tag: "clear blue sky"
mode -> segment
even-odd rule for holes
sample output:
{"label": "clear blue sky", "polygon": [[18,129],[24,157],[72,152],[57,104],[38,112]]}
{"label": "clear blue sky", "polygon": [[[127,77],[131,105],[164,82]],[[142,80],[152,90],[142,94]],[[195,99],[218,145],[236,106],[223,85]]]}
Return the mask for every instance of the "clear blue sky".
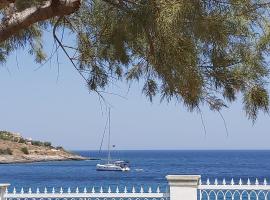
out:
{"label": "clear blue sky", "polygon": [[[34,70],[40,66],[35,63],[33,58],[22,51],[18,51],[11,56],[5,65],[0,66],[0,90],[1,94],[0,105],[0,129],[19,132],[24,136],[36,139],[50,141],[55,145],[61,145],[68,149],[77,150],[98,149],[99,147],[106,119],[106,115],[102,111],[98,98],[94,93],[89,93],[83,81],[65,57],[60,53],[60,73],[57,79],[57,67],[55,59],[38,70]],[[207,135],[205,137],[199,113],[188,113],[183,106],[174,102],[168,103],[160,103],[157,97],[152,104],[141,94],[141,84],[134,83],[127,94],[128,88],[125,83],[120,83],[109,91],[126,96],[127,100],[110,94],[105,97],[113,106],[111,130],[112,136],[112,143],[116,145],[116,149],[270,149],[270,119],[268,115],[260,114],[258,120],[254,126],[245,116],[240,101],[232,104],[230,108],[222,111],[227,123],[230,137],[227,137],[223,122],[219,115],[203,108],[204,119],[207,131]],[[16,61],[17,53],[18,66]]]}

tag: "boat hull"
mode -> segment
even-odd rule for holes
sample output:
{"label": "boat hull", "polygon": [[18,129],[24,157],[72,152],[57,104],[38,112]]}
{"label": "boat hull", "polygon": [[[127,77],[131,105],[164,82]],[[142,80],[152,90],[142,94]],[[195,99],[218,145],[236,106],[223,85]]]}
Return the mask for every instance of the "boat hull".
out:
{"label": "boat hull", "polygon": [[96,170],[99,171],[130,171],[130,168],[128,167],[122,167],[112,164],[97,164],[96,166]]}

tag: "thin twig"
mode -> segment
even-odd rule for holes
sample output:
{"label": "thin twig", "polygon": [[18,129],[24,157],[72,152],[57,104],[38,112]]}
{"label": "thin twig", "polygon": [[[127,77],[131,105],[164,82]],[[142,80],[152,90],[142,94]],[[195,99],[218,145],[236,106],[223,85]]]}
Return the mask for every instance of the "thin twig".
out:
{"label": "thin twig", "polygon": [[109,117],[109,115],[108,115],[106,120],[105,127],[103,133],[101,142],[99,150],[99,154],[101,151],[101,149],[103,144],[104,138],[106,131],[108,123]]}
{"label": "thin twig", "polygon": [[202,112],[200,108],[198,108],[198,109],[200,116],[203,127],[204,131],[204,135],[206,138],[207,132],[206,131],[206,127],[204,121]]}
{"label": "thin twig", "polygon": [[218,112],[221,117],[223,121],[226,132],[226,136],[229,137],[229,134],[226,122],[221,112],[218,110]]}
{"label": "thin twig", "polygon": [[63,45],[59,39],[56,34],[56,27],[57,29],[59,22],[64,18],[60,17],[55,24],[53,28],[53,35],[55,39],[66,55],[72,64],[73,66],[78,72],[85,81],[88,82],[87,80],[77,67],[73,61],[70,57]]}

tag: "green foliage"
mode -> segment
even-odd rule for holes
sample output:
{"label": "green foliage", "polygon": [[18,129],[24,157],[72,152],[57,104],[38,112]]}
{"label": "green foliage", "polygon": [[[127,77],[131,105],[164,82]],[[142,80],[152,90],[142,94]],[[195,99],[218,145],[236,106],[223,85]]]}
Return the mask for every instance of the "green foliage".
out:
{"label": "green foliage", "polygon": [[247,114],[251,119],[253,115],[254,116],[257,116],[257,113],[259,109],[261,109],[266,112],[270,111],[269,110],[269,97],[266,90],[264,88],[259,85],[256,85],[253,87],[245,94],[244,99],[245,110]]}
{"label": "green foliage", "polygon": [[26,143],[26,140],[24,138],[20,138],[18,142],[21,143]]}
{"label": "green foliage", "polygon": [[13,134],[13,133],[6,131],[0,131],[0,139],[4,140],[13,141],[18,141],[18,137]]}
{"label": "green foliage", "polygon": [[43,145],[47,147],[51,147],[51,145],[52,147],[51,142],[44,142]]}
{"label": "green foliage", "polygon": [[31,141],[31,144],[37,146],[43,146],[48,147],[52,147],[52,146],[51,142],[47,142],[35,141]]}
{"label": "green foliage", "polygon": [[[219,110],[236,100],[240,93],[243,97],[243,104],[248,118],[255,120],[259,111],[269,112],[269,95],[266,87],[269,76],[268,59],[270,43],[270,5],[261,1],[244,0],[230,1],[208,1],[160,0],[149,1],[141,0],[136,1],[92,0],[85,0],[78,12],[64,18],[60,23],[59,27],[70,30],[76,38],[76,44],[68,42],[67,46],[74,45],[69,50],[74,49],[74,57],[77,62],[79,71],[87,76],[87,84],[90,90],[96,91],[103,90],[118,79],[130,81],[144,81],[143,92],[152,102],[154,96],[159,94],[162,100],[176,100],[183,103],[191,112],[206,104],[212,110]],[[29,29],[23,31],[7,41],[0,45],[0,61],[5,61],[8,55],[16,49],[29,47],[29,53],[33,54],[37,62],[42,62],[46,57],[43,51],[42,40],[42,29],[47,26],[45,22],[34,25]],[[32,0],[27,3],[23,0],[17,2],[19,9],[24,9],[31,4],[42,5],[43,0]],[[55,26],[55,20],[51,19],[48,23]],[[65,43],[65,36],[62,42]]]}
{"label": "green foliage", "polygon": [[[5,140],[16,142],[24,144],[27,144],[27,142],[30,142],[29,140],[25,139],[22,137],[18,136],[13,133],[6,131],[0,131],[0,139]],[[52,146],[51,142],[32,141],[31,142],[31,144],[36,146],[45,147],[52,147]]]}
{"label": "green foliage", "polygon": [[[236,2],[227,1],[223,2],[217,1],[187,1],[175,0],[167,1],[163,0],[147,1],[142,0],[135,3],[120,3],[116,6],[110,1],[93,0],[85,3],[77,14],[69,18],[79,31],[77,47],[80,53],[79,60],[81,69],[90,71],[89,81],[94,87],[89,86],[91,90],[102,89],[112,80],[109,75],[125,78],[129,81],[136,80],[146,80],[142,91],[152,101],[153,97],[160,93],[162,99],[170,100],[175,99],[182,103],[190,110],[198,109],[201,105],[206,104],[213,110],[219,111],[222,107],[226,107],[229,102],[235,101],[238,93],[244,94],[243,102],[246,113],[250,119],[255,120],[259,110],[268,112],[269,104],[268,91],[265,89],[269,75],[267,56],[269,52],[270,30],[269,13],[270,9],[269,5],[258,2],[240,0]],[[120,74],[115,72],[118,66],[122,69]]]}
{"label": "green foliage", "polygon": [[12,155],[13,154],[11,149],[9,148],[5,148],[7,149],[0,149],[0,155]]}
{"label": "green foliage", "polygon": [[21,150],[24,154],[28,155],[29,153],[28,148],[26,147],[22,147]]}
{"label": "green foliage", "polygon": [[12,140],[13,137],[11,133],[6,131],[0,131],[0,139],[5,140]]}
{"label": "green foliage", "polygon": [[1,62],[5,62],[8,57],[12,52],[17,50],[21,48],[21,49],[25,49],[28,48],[28,53],[34,56],[35,56],[35,61],[39,63],[45,60],[46,56],[43,50],[42,39],[42,29],[45,25],[40,23],[41,24],[35,24],[31,26],[31,27],[20,32],[9,39],[1,43],[0,44],[0,64]]}
{"label": "green foliage", "polygon": [[63,150],[65,149],[61,146],[57,146],[56,149],[59,150]]}
{"label": "green foliage", "polygon": [[31,141],[31,144],[37,146],[43,146],[43,142],[39,141]]}

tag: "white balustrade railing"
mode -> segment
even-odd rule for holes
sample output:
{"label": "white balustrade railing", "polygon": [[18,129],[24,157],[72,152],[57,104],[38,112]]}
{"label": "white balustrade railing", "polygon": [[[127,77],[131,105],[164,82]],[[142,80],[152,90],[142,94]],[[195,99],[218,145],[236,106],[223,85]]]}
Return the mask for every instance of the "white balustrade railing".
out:
{"label": "white balustrade railing", "polygon": [[129,192],[126,186],[123,191],[120,191],[118,187],[113,191],[110,186],[106,191],[103,187],[97,188],[93,187],[87,189],[86,187],[80,191],[77,187],[73,192],[69,187],[65,192],[62,187],[56,191],[54,187],[49,191],[46,187],[42,191],[38,187],[34,192],[30,187],[27,191],[23,188],[18,191],[14,188],[12,192],[8,192],[7,187],[3,196],[5,200],[18,199],[75,199],[84,200],[93,199],[150,199],[155,199],[164,200],[169,197],[167,192],[160,192],[160,188],[158,186],[154,191],[150,186],[145,192],[143,187],[136,190],[134,186]]}
{"label": "white balustrade railing", "polygon": [[208,178],[207,180],[204,184],[200,181],[198,186],[199,192],[199,199],[202,200],[270,200],[270,184],[269,186],[266,179],[265,179],[261,182],[257,179],[256,178],[255,182],[251,183],[250,179],[248,179],[244,181],[240,178],[237,182],[233,179],[227,182],[224,178],[221,182],[216,179],[211,184]]}
{"label": "white balustrade railing", "polygon": [[113,189],[109,186],[106,190],[102,187],[98,188],[87,188],[71,190],[70,188],[65,189],[61,188],[58,191],[53,188],[49,190],[45,188],[41,190],[38,187],[34,192],[31,188],[27,190],[22,189],[18,191],[14,188],[14,190],[8,193],[8,188],[9,184],[0,184],[0,200],[10,200],[14,199],[19,200],[24,200],[28,199],[37,200],[62,200],[60,199],[69,200],[143,200],[198,200],[270,200],[270,184],[268,184],[266,179],[260,181],[257,179],[251,183],[250,179],[236,181],[232,178],[230,181],[214,179],[211,183],[209,180],[202,182],[199,175],[168,175],[167,178],[169,186],[169,192],[165,191],[161,192],[159,187],[154,189],[150,187],[145,191],[143,187],[127,189],[127,187],[121,190],[117,187]]}

